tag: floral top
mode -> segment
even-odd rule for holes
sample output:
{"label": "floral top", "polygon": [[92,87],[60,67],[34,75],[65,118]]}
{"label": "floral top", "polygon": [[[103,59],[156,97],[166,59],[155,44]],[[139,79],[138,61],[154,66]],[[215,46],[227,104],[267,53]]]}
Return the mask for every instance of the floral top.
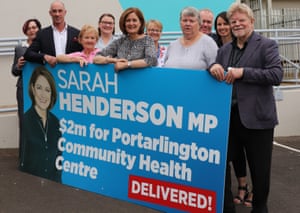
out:
{"label": "floral top", "polygon": [[157,67],[162,67],[164,63],[166,54],[167,52],[167,47],[162,45],[160,45],[158,46],[157,57]]}
{"label": "floral top", "polygon": [[109,56],[115,58],[124,58],[130,61],[140,59],[144,59],[146,63],[150,66],[156,66],[157,64],[157,57],[156,55],[154,42],[150,36],[146,35],[142,38],[135,40],[131,40],[128,36],[124,35],[119,38],[119,39],[115,40],[109,45],[100,52],[98,54],[102,55],[103,56]]}

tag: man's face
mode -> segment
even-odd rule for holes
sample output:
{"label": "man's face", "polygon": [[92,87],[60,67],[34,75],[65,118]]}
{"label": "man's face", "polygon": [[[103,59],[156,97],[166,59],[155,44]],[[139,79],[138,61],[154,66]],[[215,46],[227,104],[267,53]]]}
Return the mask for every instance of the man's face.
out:
{"label": "man's face", "polygon": [[200,11],[200,15],[201,21],[200,31],[206,34],[210,34],[212,32],[213,18],[214,18],[212,13],[208,11]]}
{"label": "man's face", "polygon": [[232,31],[233,35],[239,39],[246,40],[251,34],[254,28],[254,20],[249,17],[248,16],[246,13],[242,13],[238,11],[235,11],[230,18],[230,24]]}
{"label": "man's face", "polygon": [[53,25],[55,26],[65,22],[65,19],[66,11],[63,4],[59,3],[60,2],[56,2],[52,4],[50,9],[49,13],[52,18]]}

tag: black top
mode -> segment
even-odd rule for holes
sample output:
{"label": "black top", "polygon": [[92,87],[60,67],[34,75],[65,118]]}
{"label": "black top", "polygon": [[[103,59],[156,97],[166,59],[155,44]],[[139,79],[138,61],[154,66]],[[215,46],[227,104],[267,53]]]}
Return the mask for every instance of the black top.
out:
{"label": "black top", "polygon": [[61,181],[61,171],[56,170],[55,163],[56,157],[61,154],[57,147],[58,140],[61,136],[61,132],[59,130],[59,121],[57,117],[52,113],[48,112],[47,118],[47,122],[45,128],[43,128],[42,121],[38,114],[33,106],[24,114],[23,125],[22,142],[24,145],[24,151],[21,155],[20,170],[45,178],[59,182]]}
{"label": "black top", "polygon": [[[241,58],[244,53],[247,46],[248,42],[245,42],[243,48],[239,48],[237,44],[237,40],[235,38],[232,43],[232,50],[230,55],[230,59],[229,66],[232,67],[239,67],[240,58]],[[232,93],[232,101],[231,105],[234,106],[238,105],[237,104],[237,91],[236,84],[233,84]]]}

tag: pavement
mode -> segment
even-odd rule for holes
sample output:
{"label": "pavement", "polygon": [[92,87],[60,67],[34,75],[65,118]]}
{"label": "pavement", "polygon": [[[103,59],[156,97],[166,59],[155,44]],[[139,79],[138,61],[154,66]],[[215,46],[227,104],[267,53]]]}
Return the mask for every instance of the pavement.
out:
{"label": "pavement", "polygon": [[[158,213],[159,211],[97,194],[81,190],[21,172],[17,169],[18,161],[18,149],[0,149],[0,213],[56,213],[79,213],[83,212],[88,213],[146,213]],[[271,189],[269,197],[269,213],[299,213],[300,211],[300,150],[300,136],[294,137],[279,137],[275,139],[273,154]],[[237,213],[250,213],[251,209],[241,205],[237,205]],[[236,193],[237,185],[233,177],[233,192]]]}

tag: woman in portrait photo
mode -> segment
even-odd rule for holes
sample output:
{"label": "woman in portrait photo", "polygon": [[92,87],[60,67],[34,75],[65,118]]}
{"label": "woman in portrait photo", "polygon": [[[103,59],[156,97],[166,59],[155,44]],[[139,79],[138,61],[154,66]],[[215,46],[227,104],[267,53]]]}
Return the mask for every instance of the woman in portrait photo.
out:
{"label": "woman in portrait photo", "polygon": [[24,113],[22,140],[24,145],[24,152],[21,154],[20,169],[31,174],[59,182],[61,181],[61,172],[56,169],[55,162],[57,156],[61,154],[58,149],[57,144],[58,141],[61,136],[61,132],[59,130],[59,120],[54,114],[50,112],[56,101],[57,95],[54,78],[50,72],[43,66],[37,66],[33,72],[30,79],[28,88],[30,97],[33,105]]}

